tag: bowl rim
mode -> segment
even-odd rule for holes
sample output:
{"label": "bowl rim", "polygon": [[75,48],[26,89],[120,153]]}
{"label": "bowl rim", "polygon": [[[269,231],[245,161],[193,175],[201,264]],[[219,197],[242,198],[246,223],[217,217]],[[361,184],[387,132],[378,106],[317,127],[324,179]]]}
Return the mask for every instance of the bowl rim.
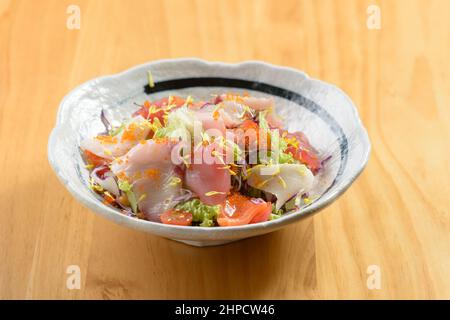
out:
{"label": "bowl rim", "polygon": [[[248,60],[237,63],[232,63],[216,61],[209,61],[197,58],[175,58],[173,59],[161,59],[139,64],[115,74],[101,76],[87,81],[77,86],[64,96],[59,105],[55,125],[50,134],[48,144],[48,159],[51,166],[58,178],[75,198],[93,211],[117,223],[126,225],[133,228],[162,234],[170,232],[183,238],[183,236],[191,237],[194,232],[199,238],[206,235],[210,238],[216,238],[218,234],[231,236],[237,232],[277,229],[310,216],[325,208],[333,202],[347,190],[366,167],[371,153],[371,145],[367,131],[362,122],[355,104],[343,90],[332,84],[311,77],[304,72],[290,67],[280,66],[257,60]],[[357,121],[356,126],[360,131],[360,137],[364,146],[364,152],[362,156],[362,161],[358,164],[357,168],[351,175],[341,182],[342,187],[330,192],[327,199],[314,201],[311,205],[291,212],[276,219],[260,223],[228,227],[218,227],[183,226],[169,225],[135,218],[124,215],[113,208],[105,205],[96,199],[91,199],[82,194],[67,181],[61,173],[54,157],[54,150],[57,140],[58,130],[64,122],[63,117],[66,109],[71,107],[66,103],[70,97],[81,89],[106,79],[117,79],[129,73],[145,68],[150,68],[155,65],[163,63],[189,63],[194,62],[204,64],[210,67],[227,68],[240,68],[248,66],[262,67],[270,71],[287,71],[308,80],[316,82],[320,85],[338,91],[351,109],[351,116]]]}

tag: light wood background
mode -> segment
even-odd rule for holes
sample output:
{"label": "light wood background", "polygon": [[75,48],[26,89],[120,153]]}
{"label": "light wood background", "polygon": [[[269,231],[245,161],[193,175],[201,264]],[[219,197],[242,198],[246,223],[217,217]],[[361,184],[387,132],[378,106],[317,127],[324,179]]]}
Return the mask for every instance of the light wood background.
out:
{"label": "light wood background", "polygon": [[[394,298],[450,298],[450,196],[450,104],[450,2],[425,0],[347,1],[244,0],[150,1],[86,1],[0,0],[0,298],[114,299],[119,298],[274,298],[278,299],[355,298],[369,299]],[[48,136],[54,124],[59,101],[70,89],[94,77],[118,72],[137,64],[156,59],[187,56],[232,62],[255,59],[302,69],[314,77],[337,84],[349,94],[357,105],[372,141],[373,151],[367,168],[357,181],[339,200],[316,216],[275,233],[220,247],[196,248],[124,228],[97,216],[76,202],[58,181],[47,162],[46,149]],[[66,29],[66,7],[75,3],[81,8],[81,30]],[[82,278],[81,290],[66,289],[66,267],[79,264]],[[374,3],[381,8],[381,30],[368,30],[366,7]],[[379,265],[381,273],[381,290],[369,290],[366,284],[369,265]]]}

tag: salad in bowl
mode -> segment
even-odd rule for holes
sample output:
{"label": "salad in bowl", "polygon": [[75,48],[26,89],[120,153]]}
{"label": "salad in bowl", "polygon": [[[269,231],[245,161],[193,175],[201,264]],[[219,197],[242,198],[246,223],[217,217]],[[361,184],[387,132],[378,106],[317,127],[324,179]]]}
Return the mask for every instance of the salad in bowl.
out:
{"label": "salad in bowl", "polygon": [[308,194],[318,173],[321,169],[323,161],[302,131],[291,132],[283,128],[283,119],[279,116],[273,99],[242,94],[228,92],[210,96],[210,100],[198,100],[191,96],[184,97],[171,95],[155,100],[145,100],[130,117],[113,126],[104,111],[99,114],[105,127],[104,131],[80,141],[80,149],[90,174],[90,188],[102,197],[105,204],[115,207],[124,215],[170,225],[212,227],[220,226],[225,227],[259,223],[279,218],[286,212],[301,208],[313,201]]}
{"label": "salad in bowl", "polygon": [[254,61],[233,64],[183,58],[156,61],[137,66],[118,74],[93,79],[72,90],[61,102],[55,126],[49,138],[48,151],[49,162],[61,182],[76,199],[94,212],[121,225],[197,246],[217,245],[274,231],[309,216],[335,201],[354,181],[366,165],[370,152],[370,140],[352,101],[337,87],[309,77],[301,71]]}

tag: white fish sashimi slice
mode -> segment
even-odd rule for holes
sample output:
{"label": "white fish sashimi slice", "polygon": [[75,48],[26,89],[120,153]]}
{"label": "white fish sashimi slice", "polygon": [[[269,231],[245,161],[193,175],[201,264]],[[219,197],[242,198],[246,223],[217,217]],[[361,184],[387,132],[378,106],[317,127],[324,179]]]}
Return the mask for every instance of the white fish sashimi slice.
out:
{"label": "white fish sashimi slice", "polygon": [[236,127],[240,124],[245,120],[244,115],[247,110],[246,110],[245,106],[237,102],[233,101],[225,101],[221,104],[222,108],[219,109],[219,112],[224,120],[225,124],[228,128],[232,128]]}
{"label": "white fish sashimi slice", "polygon": [[113,158],[122,156],[126,153],[141,140],[145,140],[150,131],[150,127],[148,121],[140,116],[136,116],[126,123],[120,133],[115,136],[109,136],[101,135],[83,140],[80,144],[81,149],[90,151],[100,157],[112,160]]}
{"label": "white fish sashimi slice", "polygon": [[105,190],[116,196],[119,196],[120,194],[116,181],[112,172],[108,171],[105,175],[103,179],[101,179],[94,171],[91,175],[92,179]]}
{"label": "white fish sashimi slice", "polygon": [[279,115],[275,113],[273,109],[272,109],[267,112],[266,119],[268,123],[270,128],[282,128],[283,126],[283,120]]}
{"label": "white fish sashimi slice", "polygon": [[[242,123],[245,119],[243,116],[247,110],[246,110],[245,106],[239,103],[232,100],[224,101],[217,105],[209,105],[204,107],[197,111],[197,117],[204,117],[204,114],[208,114],[210,118],[222,121],[227,128],[233,128],[237,126]],[[214,116],[214,112],[218,112],[216,116]]]}
{"label": "white fish sashimi slice", "polygon": [[160,176],[155,179],[143,178],[138,180],[133,183],[133,190],[137,199],[142,199],[138,204],[139,209],[143,212],[148,220],[153,221],[160,221],[160,215],[166,211],[173,208],[177,203],[173,199],[181,194],[181,183],[172,183],[171,181],[174,177],[178,177],[174,170],[167,169],[167,170],[161,172]]}
{"label": "white fish sashimi slice", "polygon": [[149,220],[158,221],[160,214],[173,207],[175,203],[171,200],[181,194],[181,179],[176,171],[176,166],[171,159],[171,153],[175,144],[166,140],[148,140],[133,147],[126,155],[112,161],[111,169],[115,175],[122,179],[129,181],[133,186],[133,191],[138,199],[143,199],[137,204],[141,210]]}
{"label": "white fish sashimi slice", "polygon": [[196,114],[196,118],[200,121],[202,126],[202,130],[206,131],[213,132],[215,136],[224,136],[226,132],[226,127],[223,119],[219,118],[215,119],[213,116],[212,112],[204,111],[197,111]]}
{"label": "white fish sashimi slice", "polygon": [[237,102],[241,104],[245,105],[257,111],[262,111],[273,108],[274,106],[274,102],[273,98],[255,97],[237,96],[231,95],[223,94],[220,96],[223,101],[228,101]]}
{"label": "white fish sashimi slice", "polygon": [[244,104],[257,111],[262,111],[270,109],[274,107],[274,102],[272,98],[267,98],[247,97],[242,97]]}
{"label": "white fish sashimi slice", "polygon": [[221,95],[222,101],[220,105],[219,113],[224,120],[227,128],[234,128],[238,126],[247,118],[244,116],[249,114],[252,116],[262,111],[266,111],[267,113],[266,117],[271,127],[282,127],[282,122],[278,115],[276,114],[274,100],[271,98],[263,98],[239,96],[235,96]]}
{"label": "white fish sashimi slice", "polygon": [[127,178],[132,179],[133,175],[134,174],[150,168],[156,168],[168,166],[173,166],[171,159],[171,151],[175,144],[164,139],[162,140],[146,140],[139,143],[134,147],[125,155],[114,160],[111,165],[111,170],[118,176],[122,173],[126,174]]}
{"label": "white fish sashimi slice", "polygon": [[259,165],[252,168],[247,179],[249,185],[255,188],[271,193],[277,197],[276,208],[278,211],[290,198],[299,193],[305,193],[311,189],[314,179],[312,172],[304,165],[300,164],[280,164],[276,165]]}

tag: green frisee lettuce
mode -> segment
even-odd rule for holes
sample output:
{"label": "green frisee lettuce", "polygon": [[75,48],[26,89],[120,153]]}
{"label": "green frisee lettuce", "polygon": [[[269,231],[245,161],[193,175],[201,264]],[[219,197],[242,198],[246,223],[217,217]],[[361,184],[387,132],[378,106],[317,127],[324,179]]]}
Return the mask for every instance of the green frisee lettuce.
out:
{"label": "green frisee lettuce", "polygon": [[214,206],[210,206],[203,203],[198,199],[192,199],[180,204],[175,207],[176,210],[190,212],[193,216],[193,222],[198,223],[203,227],[210,227],[214,226],[218,216],[220,207],[218,205]]}
{"label": "green frisee lettuce", "polygon": [[[292,154],[286,152],[288,145],[285,139],[281,137],[278,129],[270,129],[266,117],[268,111],[262,111],[264,112],[259,112],[259,116],[258,116],[260,128],[267,132],[270,137],[271,144],[278,146],[277,152],[268,152],[268,156],[271,158],[274,163],[284,164],[286,163],[293,164],[298,162],[293,158]],[[278,154],[278,157],[275,156]]]}
{"label": "green frisee lettuce", "polygon": [[137,213],[137,202],[138,202],[134,193],[132,190],[132,185],[130,185],[128,181],[120,180],[119,179],[118,184],[119,189],[123,191],[127,197],[133,212],[136,213]]}

